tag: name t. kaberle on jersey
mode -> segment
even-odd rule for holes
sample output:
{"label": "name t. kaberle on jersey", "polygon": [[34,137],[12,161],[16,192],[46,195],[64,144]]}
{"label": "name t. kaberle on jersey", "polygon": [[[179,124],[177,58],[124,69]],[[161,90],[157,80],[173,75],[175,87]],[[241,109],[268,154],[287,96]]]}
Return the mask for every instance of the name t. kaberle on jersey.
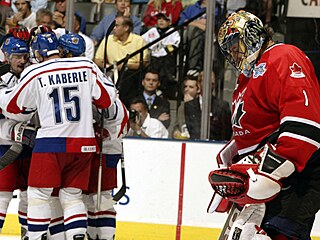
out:
{"label": "name t. kaberle on jersey", "polygon": [[38,81],[41,87],[41,88],[45,87],[49,85],[51,86],[56,85],[66,84],[75,83],[87,82],[88,80],[86,71],[82,71],[80,72],[60,73],[52,74],[48,75],[48,78],[38,77]]}

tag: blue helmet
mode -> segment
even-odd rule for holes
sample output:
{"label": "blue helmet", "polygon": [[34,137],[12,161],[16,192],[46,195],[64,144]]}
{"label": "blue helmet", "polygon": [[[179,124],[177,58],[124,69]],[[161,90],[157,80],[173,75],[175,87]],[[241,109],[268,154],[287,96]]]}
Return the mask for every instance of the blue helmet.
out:
{"label": "blue helmet", "polygon": [[61,48],[64,56],[65,54],[71,53],[73,57],[81,56],[81,55],[85,53],[86,49],[86,46],[84,38],[78,34],[74,33],[69,33],[62,35],[59,39],[59,45]]}
{"label": "blue helmet", "polygon": [[27,42],[18,38],[12,37],[8,37],[5,41],[2,46],[2,50],[4,53],[9,55],[14,54],[25,53],[29,53],[29,48]]}
{"label": "blue helmet", "polygon": [[58,45],[58,40],[54,32],[48,32],[46,33],[42,33],[34,35],[36,36],[32,39],[31,46],[32,51],[34,54],[34,56],[36,56],[35,53],[37,50],[42,57],[47,57],[55,54],[59,54]]}

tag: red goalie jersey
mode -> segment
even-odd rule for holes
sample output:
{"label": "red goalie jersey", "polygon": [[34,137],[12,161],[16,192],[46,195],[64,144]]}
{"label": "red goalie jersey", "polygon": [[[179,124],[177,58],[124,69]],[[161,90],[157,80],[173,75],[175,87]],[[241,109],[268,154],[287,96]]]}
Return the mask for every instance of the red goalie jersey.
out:
{"label": "red goalie jersey", "polygon": [[255,150],[262,141],[275,132],[279,130],[279,134],[276,144],[278,153],[286,157],[295,164],[297,170],[301,171],[310,157],[320,147],[320,94],[319,83],[315,75],[314,69],[311,62],[303,52],[292,45],[276,44],[266,50],[256,65],[250,78],[246,78],[242,73],[239,77],[238,84],[233,95],[233,110],[232,121],[234,137],[240,155],[244,155]]}

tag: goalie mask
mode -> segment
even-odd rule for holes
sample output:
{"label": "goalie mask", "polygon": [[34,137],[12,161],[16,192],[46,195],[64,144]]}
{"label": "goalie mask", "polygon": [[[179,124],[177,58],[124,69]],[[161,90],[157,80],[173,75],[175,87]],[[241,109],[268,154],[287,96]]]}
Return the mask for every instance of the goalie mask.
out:
{"label": "goalie mask", "polygon": [[219,30],[218,37],[218,41],[220,48],[222,52],[225,56],[228,62],[234,66],[237,70],[243,73],[246,77],[250,77],[255,63],[259,55],[260,50],[263,45],[268,34],[264,28],[261,20],[251,13],[240,10],[229,17],[222,25]]}

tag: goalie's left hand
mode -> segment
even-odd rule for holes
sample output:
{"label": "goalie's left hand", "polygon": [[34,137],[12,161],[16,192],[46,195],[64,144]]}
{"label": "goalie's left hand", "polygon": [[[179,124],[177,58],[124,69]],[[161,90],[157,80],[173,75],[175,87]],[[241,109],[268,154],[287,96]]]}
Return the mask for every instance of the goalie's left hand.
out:
{"label": "goalie's left hand", "polygon": [[281,179],[288,177],[295,171],[295,167],[293,163],[275,152],[275,147],[269,144],[266,144],[261,151],[257,152],[256,154],[247,156],[236,164],[233,164],[229,167],[212,171],[209,175],[209,181],[216,192],[230,201],[243,205],[245,204],[262,203],[269,201],[276,197],[282,188]]}

